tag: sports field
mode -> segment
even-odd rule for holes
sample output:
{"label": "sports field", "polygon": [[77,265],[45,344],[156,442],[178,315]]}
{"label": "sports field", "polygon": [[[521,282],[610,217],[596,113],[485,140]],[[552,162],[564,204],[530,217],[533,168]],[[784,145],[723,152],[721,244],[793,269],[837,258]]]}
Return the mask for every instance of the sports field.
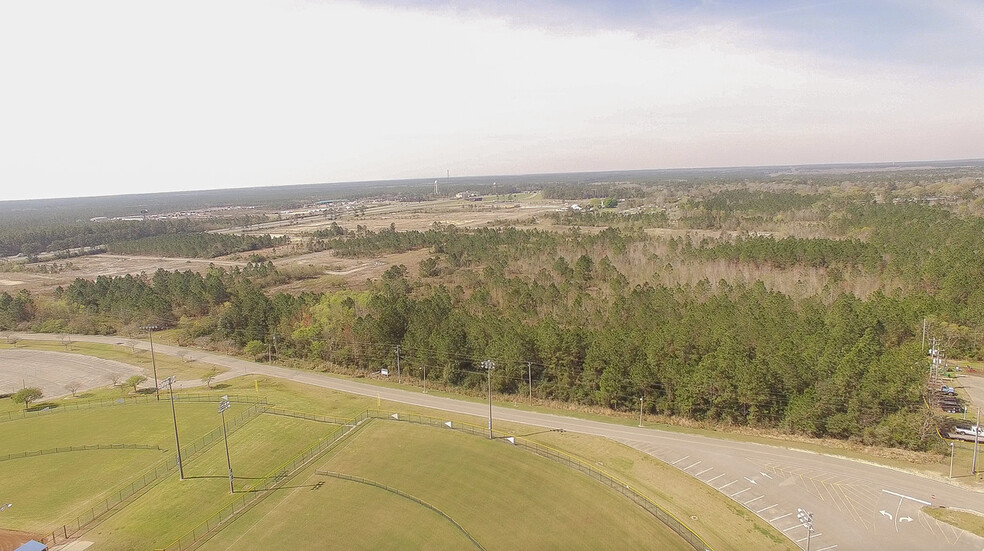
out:
{"label": "sports field", "polygon": [[[540,548],[579,549],[688,549],[687,545],[652,516],[623,497],[583,475],[506,443],[433,427],[376,420],[334,454],[307,471],[293,484],[226,528],[208,542],[204,549],[238,549],[245,541],[260,548],[387,549]],[[329,471],[366,479],[357,481],[318,474]]]}
{"label": "sports field", "polygon": [[[270,548],[362,548],[495,549],[563,547],[577,549],[635,548],[688,549],[688,545],[657,519],[625,497],[583,473],[504,442],[435,427],[378,419],[363,423],[332,450],[309,452],[311,445],[348,429],[326,418],[350,419],[371,408],[400,407],[374,399],[344,394],[285,381],[251,376],[224,381],[219,388],[178,391],[177,418],[184,456],[185,480],[178,481],[169,402],[111,389],[89,391],[84,399],[56,399],[48,412],[23,415],[22,407],[0,398],[0,426],[6,455],[58,448],[64,451],[0,460],[0,485],[16,505],[2,513],[0,528],[16,529],[42,536],[72,530],[81,517],[85,526],[72,537],[94,543],[93,549],[158,549],[194,540],[205,549]],[[700,508],[700,521],[687,521],[701,536],[710,531],[710,548],[788,549],[788,545],[721,503],[703,487],[657,462],[604,439],[549,432],[531,437],[577,456],[631,483],[680,519]],[[250,411],[251,404],[236,401],[226,415],[252,413],[229,432],[229,446],[236,491],[230,494],[217,400],[225,393],[238,400],[265,401],[269,404]],[[273,414],[288,405],[313,419]],[[530,428],[503,424],[500,429],[528,435]],[[482,420],[453,415],[454,422],[481,424]],[[150,483],[128,492],[150,473]],[[289,463],[304,452],[307,463]],[[125,443],[128,448],[90,449]],[[445,415],[413,407],[421,415]],[[67,452],[70,446],[90,448]],[[727,534],[713,526],[728,526]],[[288,473],[284,465],[298,466]]]}

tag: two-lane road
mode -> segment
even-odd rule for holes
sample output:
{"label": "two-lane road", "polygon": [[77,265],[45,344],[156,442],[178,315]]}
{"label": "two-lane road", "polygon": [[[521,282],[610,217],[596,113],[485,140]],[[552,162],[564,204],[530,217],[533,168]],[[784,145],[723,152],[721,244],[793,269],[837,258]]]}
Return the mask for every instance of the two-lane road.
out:
{"label": "two-lane road", "polygon": [[[808,536],[811,551],[890,549],[896,551],[959,550],[984,551],[984,539],[936,521],[919,510],[927,503],[984,512],[984,493],[918,474],[849,459],[760,444],[724,440],[701,436],[621,425],[495,406],[492,415],[500,420],[606,437],[639,449],[699,479],[777,528],[805,550],[808,532],[796,518],[800,508],[814,513],[814,532]],[[248,374],[258,374],[340,391],[449,412],[487,417],[488,405],[362,383],[320,373],[276,367],[195,350],[189,352],[194,359],[228,368],[222,379]],[[123,340],[119,337],[73,336],[73,340],[117,344]],[[166,354],[176,354],[180,348],[155,343],[155,349]],[[20,338],[55,340],[57,335],[24,334]]]}

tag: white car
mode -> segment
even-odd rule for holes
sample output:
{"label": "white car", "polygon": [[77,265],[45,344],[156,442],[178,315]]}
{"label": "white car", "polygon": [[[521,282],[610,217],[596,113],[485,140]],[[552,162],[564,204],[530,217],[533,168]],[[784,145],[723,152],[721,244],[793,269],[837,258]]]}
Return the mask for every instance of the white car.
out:
{"label": "white car", "polygon": [[984,430],[980,427],[975,425],[970,427],[963,427],[959,426],[954,429],[957,434],[972,436],[978,435],[979,436],[984,436]]}

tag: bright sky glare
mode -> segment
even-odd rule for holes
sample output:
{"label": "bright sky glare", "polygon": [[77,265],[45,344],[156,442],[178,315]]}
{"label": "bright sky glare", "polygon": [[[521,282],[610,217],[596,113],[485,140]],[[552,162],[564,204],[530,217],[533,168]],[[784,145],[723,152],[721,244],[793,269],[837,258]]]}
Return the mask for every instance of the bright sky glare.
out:
{"label": "bright sky glare", "polygon": [[362,180],[473,175],[660,168],[984,158],[984,6],[976,1],[866,0],[843,2],[658,0],[531,2],[513,0],[448,3],[444,1],[185,1],[40,0],[0,3],[0,181],[4,200]]}

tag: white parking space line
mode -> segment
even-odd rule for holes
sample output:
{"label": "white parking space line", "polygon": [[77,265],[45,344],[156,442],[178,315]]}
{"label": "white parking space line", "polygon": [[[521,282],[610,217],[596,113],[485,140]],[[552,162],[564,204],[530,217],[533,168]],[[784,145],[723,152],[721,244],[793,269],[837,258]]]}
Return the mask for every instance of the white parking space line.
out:
{"label": "white parking space line", "polygon": [[701,463],[703,461],[698,460],[698,461],[692,464],[687,467],[683,468],[684,471],[688,470],[693,467]]}
{"label": "white parking space line", "polygon": [[730,497],[734,498],[736,496],[752,488],[748,487],[733,494],[732,493]]}
{"label": "white parking space line", "polygon": [[763,498],[764,496],[765,495],[761,495],[759,496],[743,503],[747,506],[748,504]]}
{"label": "white parking space line", "polygon": [[908,496],[887,490],[883,489],[882,491],[885,493],[896,496],[902,499],[908,499],[927,506],[931,505],[931,503],[926,501]]}
{"label": "white parking space line", "polygon": [[816,550],[818,551],[828,551],[837,547],[839,546],[835,544],[836,545],[833,545]]}
{"label": "white parking space line", "polygon": [[736,480],[734,480],[722,486],[717,488],[718,490],[722,490],[738,481]]}
{"label": "white parking space line", "polygon": [[687,455],[671,463],[673,465],[675,465],[680,462],[690,457],[691,456]]}
{"label": "white parking space line", "polygon": [[801,524],[796,524],[794,525],[782,530],[784,532],[786,532],[797,528],[801,528],[804,526]]}
{"label": "white parking space line", "polygon": [[710,467],[706,469],[695,474],[695,475],[693,476],[698,477],[709,471],[713,469],[713,467]]}
{"label": "white parking space line", "polygon": [[772,523],[776,521],[792,515],[791,511],[790,513],[785,514],[774,518],[768,521],[770,523]]}
{"label": "white parking space line", "polygon": [[760,513],[777,506],[779,504],[774,504],[769,506],[768,506],[759,510],[755,511],[756,514],[760,514]]}
{"label": "white parking space line", "polygon": [[[817,533],[809,537],[809,539],[815,539],[823,535],[821,534],[823,533]],[[795,541],[797,544],[807,540],[808,538],[808,537],[807,537],[804,537],[800,539]]]}
{"label": "white parking space line", "polygon": [[707,481],[708,485],[709,484],[720,478],[724,476],[724,474],[722,473]]}

